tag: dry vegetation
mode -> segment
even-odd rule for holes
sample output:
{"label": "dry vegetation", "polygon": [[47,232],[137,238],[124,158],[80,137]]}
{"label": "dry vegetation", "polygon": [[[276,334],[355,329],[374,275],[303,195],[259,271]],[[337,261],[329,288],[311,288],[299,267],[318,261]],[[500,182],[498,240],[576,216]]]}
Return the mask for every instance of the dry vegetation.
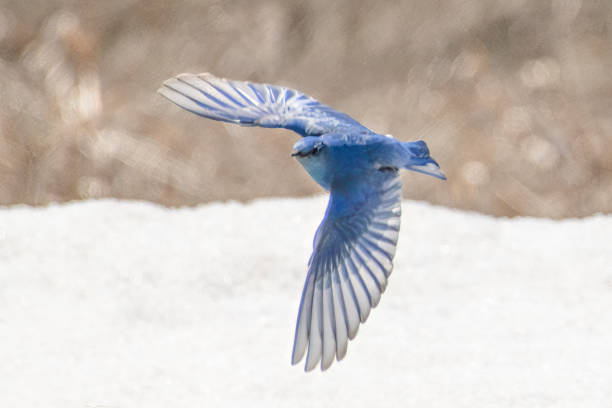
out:
{"label": "dry vegetation", "polygon": [[0,9],[0,204],[37,204],[93,197],[114,197],[149,200],[168,205],[190,205],[207,201],[287,195],[310,195],[320,190],[288,153],[297,136],[287,131],[240,128],[203,120],[178,109],[154,93],[161,81],[177,73],[207,71],[231,78],[284,84],[301,90],[349,114],[375,130],[404,140],[425,139],[450,179],[444,183],[417,174],[406,174],[405,196],[497,215],[576,216],[612,211],[612,8],[610,0],[523,0],[385,1],[203,1],[115,0],[109,1],[3,0]]}

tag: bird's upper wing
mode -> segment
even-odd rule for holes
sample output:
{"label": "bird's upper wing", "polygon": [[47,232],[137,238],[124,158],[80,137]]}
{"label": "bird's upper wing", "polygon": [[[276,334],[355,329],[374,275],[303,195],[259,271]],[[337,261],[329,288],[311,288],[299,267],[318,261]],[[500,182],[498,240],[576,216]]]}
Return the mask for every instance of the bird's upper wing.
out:
{"label": "bird's upper wing", "polygon": [[284,87],[218,78],[208,73],[201,74],[182,74],[165,81],[158,91],[162,95],[179,106],[195,114],[212,119],[249,126],[259,126],[271,128],[284,128],[292,130],[303,136],[315,136],[335,132],[361,132],[369,130],[347,115],[339,112],[298,91]]}
{"label": "bird's upper wing", "polygon": [[293,365],[300,361],[308,347],[305,369],[312,370],[320,360],[322,370],[329,368],[335,356],[339,361],[345,356],[349,339],[353,339],[357,332],[360,322],[365,322],[371,309],[377,305],[384,290],[391,270],[400,227],[401,203],[401,181],[396,171],[375,171],[340,187],[332,187],[326,214],[315,235],[314,250],[310,260],[308,273],[303,291],[297,320],[292,359]]}

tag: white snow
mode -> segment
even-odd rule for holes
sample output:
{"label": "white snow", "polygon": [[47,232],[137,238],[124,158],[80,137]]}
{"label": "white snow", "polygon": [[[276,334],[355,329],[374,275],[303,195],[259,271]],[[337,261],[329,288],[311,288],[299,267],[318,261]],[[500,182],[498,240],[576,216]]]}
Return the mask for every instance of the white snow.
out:
{"label": "white snow", "polygon": [[260,200],[245,205],[236,203],[212,204],[192,209],[170,210],[142,202],[94,201],[38,208],[16,207],[0,209],[0,407],[122,408],[139,407],[445,407],[612,407],[612,216],[596,216],[581,220],[499,219],[411,202],[403,202],[403,222],[395,264],[386,294],[349,347],[346,359],[325,372],[303,373],[303,366],[289,366],[295,319],[314,232],[324,212],[326,197]]}

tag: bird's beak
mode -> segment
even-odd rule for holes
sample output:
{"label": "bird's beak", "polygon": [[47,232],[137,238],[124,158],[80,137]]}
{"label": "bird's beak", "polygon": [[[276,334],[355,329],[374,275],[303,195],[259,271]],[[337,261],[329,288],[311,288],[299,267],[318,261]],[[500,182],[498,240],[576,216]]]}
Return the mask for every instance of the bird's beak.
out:
{"label": "bird's beak", "polygon": [[413,161],[413,163],[406,167],[410,170],[418,172],[432,176],[443,180],[447,179],[445,175],[441,169],[436,161],[431,158],[427,158],[425,159],[417,159]]}

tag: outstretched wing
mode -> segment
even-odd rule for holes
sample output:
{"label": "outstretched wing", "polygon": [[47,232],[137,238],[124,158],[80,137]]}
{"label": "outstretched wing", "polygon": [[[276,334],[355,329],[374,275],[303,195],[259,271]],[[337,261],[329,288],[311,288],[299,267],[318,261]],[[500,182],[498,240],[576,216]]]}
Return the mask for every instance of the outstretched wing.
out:
{"label": "outstretched wing", "polygon": [[208,73],[198,74],[189,74],[185,73],[166,80],[158,91],[162,95],[177,105],[193,113],[208,118],[248,126],[258,126],[272,128],[284,128],[292,130],[303,136],[315,136],[335,132],[369,132],[369,130],[347,115],[339,112],[298,91],[284,87],[218,78]]}
{"label": "outstretched wing", "polygon": [[364,177],[345,183],[341,186],[332,186],[328,208],[315,236],[314,248],[300,304],[296,327],[292,359],[292,364],[299,363],[308,347],[305,369],[311,371],[321,360],[321,370],[327,369],[336,357],[339,361],[345,356],[349,339],[353,339],[357,333],[360,322],[365,322],[371,309],[377,305],[386,286],[392,267],[400,226],[401,204],[401,181],[396,171],[374,171]]}

